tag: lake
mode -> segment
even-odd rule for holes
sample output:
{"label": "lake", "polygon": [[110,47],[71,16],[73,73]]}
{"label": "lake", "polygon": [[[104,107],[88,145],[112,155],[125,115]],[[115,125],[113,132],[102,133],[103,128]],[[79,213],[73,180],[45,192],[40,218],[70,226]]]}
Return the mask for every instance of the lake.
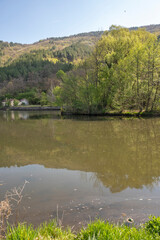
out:
{"label": "lake", "polygon": [[25,222],[37,225],[43,221],[47,221],[54,218],[58,218],[64,226],[69,225],[76,229],[92,220],[99,218],[105,219],[114,222],[122,222],[128,217],[132,217],[137,224],[145,222],[150,214],[158,216],[160,213],[160,118],[140,119],[98,117],[94,118],[85,117],[81,118],[61,118],[57,112],[6,112],[0,111],[0,200],[3,200],[6,192],[16,187],[22,186],[27,180],[23,193],[23,198],[19,206],[14,209],[13,215],[10,220],[12,222]]}

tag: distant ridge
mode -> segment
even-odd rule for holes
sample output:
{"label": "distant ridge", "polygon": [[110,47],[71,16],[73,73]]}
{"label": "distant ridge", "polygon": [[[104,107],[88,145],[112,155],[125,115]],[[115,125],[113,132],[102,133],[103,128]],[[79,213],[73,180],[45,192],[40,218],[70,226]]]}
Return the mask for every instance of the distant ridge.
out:
{"label": "distant ridge", "polygon": [[132,27],[128,29],[133,30],[137,30],[139,28],[145,28],[146,30],[147,31],[153,33],[160,33],[160,24],[153,24],[149,25],[136,27]]}
{"label": "distant ridge", "polygon": [[[1,44],[2,42],[7,44],[8,42],[8,44],[17,45],[31,45],[36,44],[40,42],[43,42],[49,40],[61,40],[69,38],[85,37],[90,36],[90,37],[92,36],[99,37],[105,32],[103,31],[93,31],[89,32],[85,32],[71,35],[59,37],[49,37],[45,39],[40,40],[30,44],[17,43],[9,42],[1,40],[0,41]],[[146,30],[147,31],[153,33],[160,32],[160,24],[153,24],[149,25],[139,26],[130,27],[129,30],[136,30],[140,28],[145,28]]]}
{"label": "distant ridge", "polygon": [[[103,31],[92,31],[90,32],[85,32],[72,35],[60,37],[52,37],[45,39],[39,41],[54,40],[61,40],[69,38],[85,37],[99,37],[105,32]],[[140,26],[130,27],[129,30],[136,30],[140,28],[145,28],[146,30],[147,31],[152,33],[159,32],[160,32],[160,24],[152,24],[150,25]],[[32,44],[38,43],[36,42]]]}
{"label": "distant ridge", "polygon": [[[0,41],[0,67],[7,66],[11,64],[14,61],[18,59],[25,54],[29,54],[33,51],[37,51],[41,50],[53,52],[57,51],[61,51],[66,48],[67,48],[76,44],[76,49],[78,44],[79,44],[85,48],[85,52],[87,47],[89,48],[92,47],[101,36],[104,32],[105,31],[92,31],[90,32],[86,32],[68,36],[60,37],[52,37],[45,39],[40,40],[32,44],[26,44]],[[139,28],[144,28],[149,32],[154,33],[158,36],[160,36],[160,24],[153,24],[144,26],[136,27],[138,26],[129,28],[129,30],[136,30]]]}
{"label": "distant ridge", "polygon": [[[90,37],[88,36],[93,37],[97,37],[101,36],[104,32],[105,31],[92,31],[90,32],[79,33],[77,34],[61,37],[55,37],[47,38],[48,41],[48,39],[51,40],[60,40],[68,38],[83,37],[88,37],[86,36]],[[45,42],[45,39],[44,40]]]}

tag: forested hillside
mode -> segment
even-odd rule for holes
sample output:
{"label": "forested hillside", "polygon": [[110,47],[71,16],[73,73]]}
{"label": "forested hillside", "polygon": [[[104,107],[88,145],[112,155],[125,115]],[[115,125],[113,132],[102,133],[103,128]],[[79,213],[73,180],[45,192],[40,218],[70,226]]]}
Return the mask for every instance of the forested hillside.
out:
{"label": "forested hillside", "polygon": [[[93,93],[89,96],[87,91],[84,96],[81,91],[84,86],[74,86],[73,95],[78,87],[82,88],[78,94],[80,94],[80,98],[88,99],[88,107],[79,100],[73,108],[77,111],[77,110],[85,108],[89,111],[97,111],[97,109],[104,110],[107,105],[113,108],[123,105],[125,106],[125,102],[129,102],[127,98],[123,103],[124,95],[115,94],[117,83],[118,79],[123,82],[129,76],[124,73],[122,77],[118,72],[116,74],[121,77],[115,77],[111,82],[112,75],[115,75],[115,70],[112,66],[118,66],[120,72],[127,67],[124,65],[121,69],[119,63],[124,61],[123,56],[128,57],[131,50],[128,45],[128,44],[133,46],[137,43],[139,36],[137,34],[142,31],[144,35],[144,38],[150,39],[151,35],[157,42],[159,38],[160,25],[152,25],[144,27],[149,31],[155,34],[148,33],[143,30],[137,30],[137,28],[125,29],[126,33],[126,37],[129,33],[127,43],[125,38],[115,39],[118,48],[120,41],[124,48],[124,53],[121,48],[119,53],[113,48],[114,42],[110,45],[108,54],[107,51],[108,45],[102,47],[100,43],[106,36],[111,36],[113,29],[119,33],[120,35],[123,28],[117,28],[113,26],[109,31],[104,32],[100,31],[96,32],[84,33],[68,37],[58,38],[51,38],[39,41],[33,44],[27,44],[9,43],[0,41],[0,100],[8,98],[20,98],[20,96],[27,97],[31,104],[46,104],[55,100],[55,95],[57,95],[57,99],[60,99],[63,104],[68,102],[68,106],[74,104],[70,98],[70,102],[61,96],[67,94],[71,95],[70,88],[73,84],[71,79],[74,75],[75,80],[73,82],[79,84],[83,77],[92,80],[92,85],[88,81],[87,86],[88,90],[91,86]],[[69,86],[64,87],[63,85],[60,91],[64,88],[66,90],[62,95],[57,92],[57,88],[53,95],[53,88],[61,85],[64,77],[70,79]],[[145,85],[145,89],[148,93],[149,102],[156,85],[154,81],[152,83],[148,83],[148,91]],[[148,73],[139,73],[136,75],[139,80],[142,77],[147,79],[147,76],[151,75],[148,69]],[[139,105],[131,103],[132,107],[143,108],[145,103]],[[155,67],[152,72],[153,78],[158,70]],[[99,78],[108,79],[107,82],[103,80],[101,86]],[[110,91],[114,97],[114,105],[110,96]],[[145,81],[141,81],[139,87],[141,88]],[[146,42],[143,41],[139,44],[146,46]],[[115,53],[117,59],[112,62]],[[96,62],[92,61],[96,55],[97,57]],[[103,76],[103,74],[106,70],[108,75]],[[95,90],[93,82],[95,81],[96,85],[96,90]],[[143,64],[139,64],[139,70],[140,70]],[[147,56],[145,50],[144,61]],[[107,89],[105,93],[103,93],[104,88]],[[101,69],[103,65],[106,69]],[[158,94],[157,92],[155,98],[157,98]],[[132,40],[128,40],[131,36]],[[121,91],[118,87],[117,91]],[[90,96],[93,100],[89,100]],[[135,87],[136,83],[132,85]],[[133,99],[136,98],[134,94]],[[97,97],[99,98],[97,103]],[[139,84],[138,79],[137,84]],[[128,89],[127,91],[132,91]],[[129,94],[128,92],[124,94]]]}
{"label": "forested hillside", "polygon": [[[59,82],[56,76],[57,71],[61,69],[65,72],[70,70],[80,62],[90,55],[92,51],[95,44],[100,37],[103,32],[91,32],[89,33],[84,33],[68,37],[58,38],[51,38],[39,41],[33,44],[28,44],[9,43],[1,41],[0,44],[0,96],[1,100],[5,98],[11,98],[18,97],[17,94],[27,92],[26,96],[32,96],[33,99],[32,104],[36,103],[38,104],[41,97],[41,93],[51,92],[54,86],[60,83]],[[34,93],[34,98],[33,98],[33,91]]]}
{"label": "forested hillside", "polygon": [[151,33],[156,33],[156,35],[160,35],[160,24],[154,24],[145,26],[137,27],[131,27],[130,30],[137,30],[139,28],[145,28],[145,30]]}
{"label": "forested hillside", "polygon": [[[39,41],[32,44],[24,44],[9,42],[11,43],[0,41],[0,67],[6,66],[10,64],[10,63],[18,58],[22,55],[26,53],[30,53],[31,51],[42,50],[42,49],[47,50],[58,51],[70,46],[70,45],[78,43],[84,44],[86,46],[93,46],[98,39],[100,38],[103,33],[103,31],[94,31],[96,32],[82,33],[78,34],[67,37],[55,37],[42,40]],[[139,27],[142,28],[145,28],[147,32],[155,33],[160,36],[160,24],[156,24],[158,25],[151,25]],[[136,30],[139,28],[138,27],[133,27],[129,29],[132,30]]]}
{"label": "forested hillside", "polygon": [[102,34],[104,32],[99,31],[97,32],[84,33],[80,34],[71,36],[70,37],[52,38],[41,40],[32,44],[23,44],[15,43],[9,42],[11,43],[0,41],[0,65],[1,67],[9,65],[12,62],[17,59],[24,54],[29,53],[32,51],[43,50],[48,50],[53,52],[55,51],[59,51],[74,44],[83,44],[81,45],[92,47]]}

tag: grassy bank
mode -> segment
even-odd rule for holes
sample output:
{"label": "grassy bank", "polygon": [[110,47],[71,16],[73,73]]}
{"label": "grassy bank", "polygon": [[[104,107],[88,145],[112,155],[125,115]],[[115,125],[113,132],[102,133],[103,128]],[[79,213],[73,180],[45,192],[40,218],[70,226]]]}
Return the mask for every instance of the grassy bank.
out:
{"label": "grassy bank", "polygon": [[62,112],[61,110],[61,115],[66,116],[97,116],[120,117],[160,117],[160,111],[148,111],[150,112],[144,111],[141,112],[137,111],[124,111],[120,112],[114,111],[104,112],[106,113],[98,112],[93,113],[77,112],[71,112],[63,110]]}
{"label": "grassy bank", "polygon": [[58,227],[55,221],[42,225],[36,229],[31,226],[27,226],[23,224],[20,224],[16,227],[8,227],[7,233],[5,238],[9,240],[34,240],[34,239],[38,240],[43,239],[47,240],[51,239],[62,240],[62,239],[67,240],[103,240],[108,239],[112,240],[119,239],[133,239],[137,240],[144,239],[144,240],[149,239],[160,239],[160,217],[157,218],[153,217],[149,221],[139,228],[126,226],[127,225],[114,225],[107,222],[101,221],[99,220],[88,225],[87,229],[83,229],[77,234],[72,232],[71,229],[64,230],[60,227]]}

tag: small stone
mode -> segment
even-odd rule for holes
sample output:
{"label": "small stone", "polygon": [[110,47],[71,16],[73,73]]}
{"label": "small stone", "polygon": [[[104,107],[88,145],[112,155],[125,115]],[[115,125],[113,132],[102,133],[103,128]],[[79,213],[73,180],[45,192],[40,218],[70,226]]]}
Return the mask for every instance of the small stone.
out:
{"label": "small stone", "polygon": [[127,216],[126,213],[121,213],[122,216],[126,217]]}
{"label": "small stone", "polygon": [[129,227],[133,225],[134,224],[134,220],[131,218],[127,218],[125,224],[125,225]]}

